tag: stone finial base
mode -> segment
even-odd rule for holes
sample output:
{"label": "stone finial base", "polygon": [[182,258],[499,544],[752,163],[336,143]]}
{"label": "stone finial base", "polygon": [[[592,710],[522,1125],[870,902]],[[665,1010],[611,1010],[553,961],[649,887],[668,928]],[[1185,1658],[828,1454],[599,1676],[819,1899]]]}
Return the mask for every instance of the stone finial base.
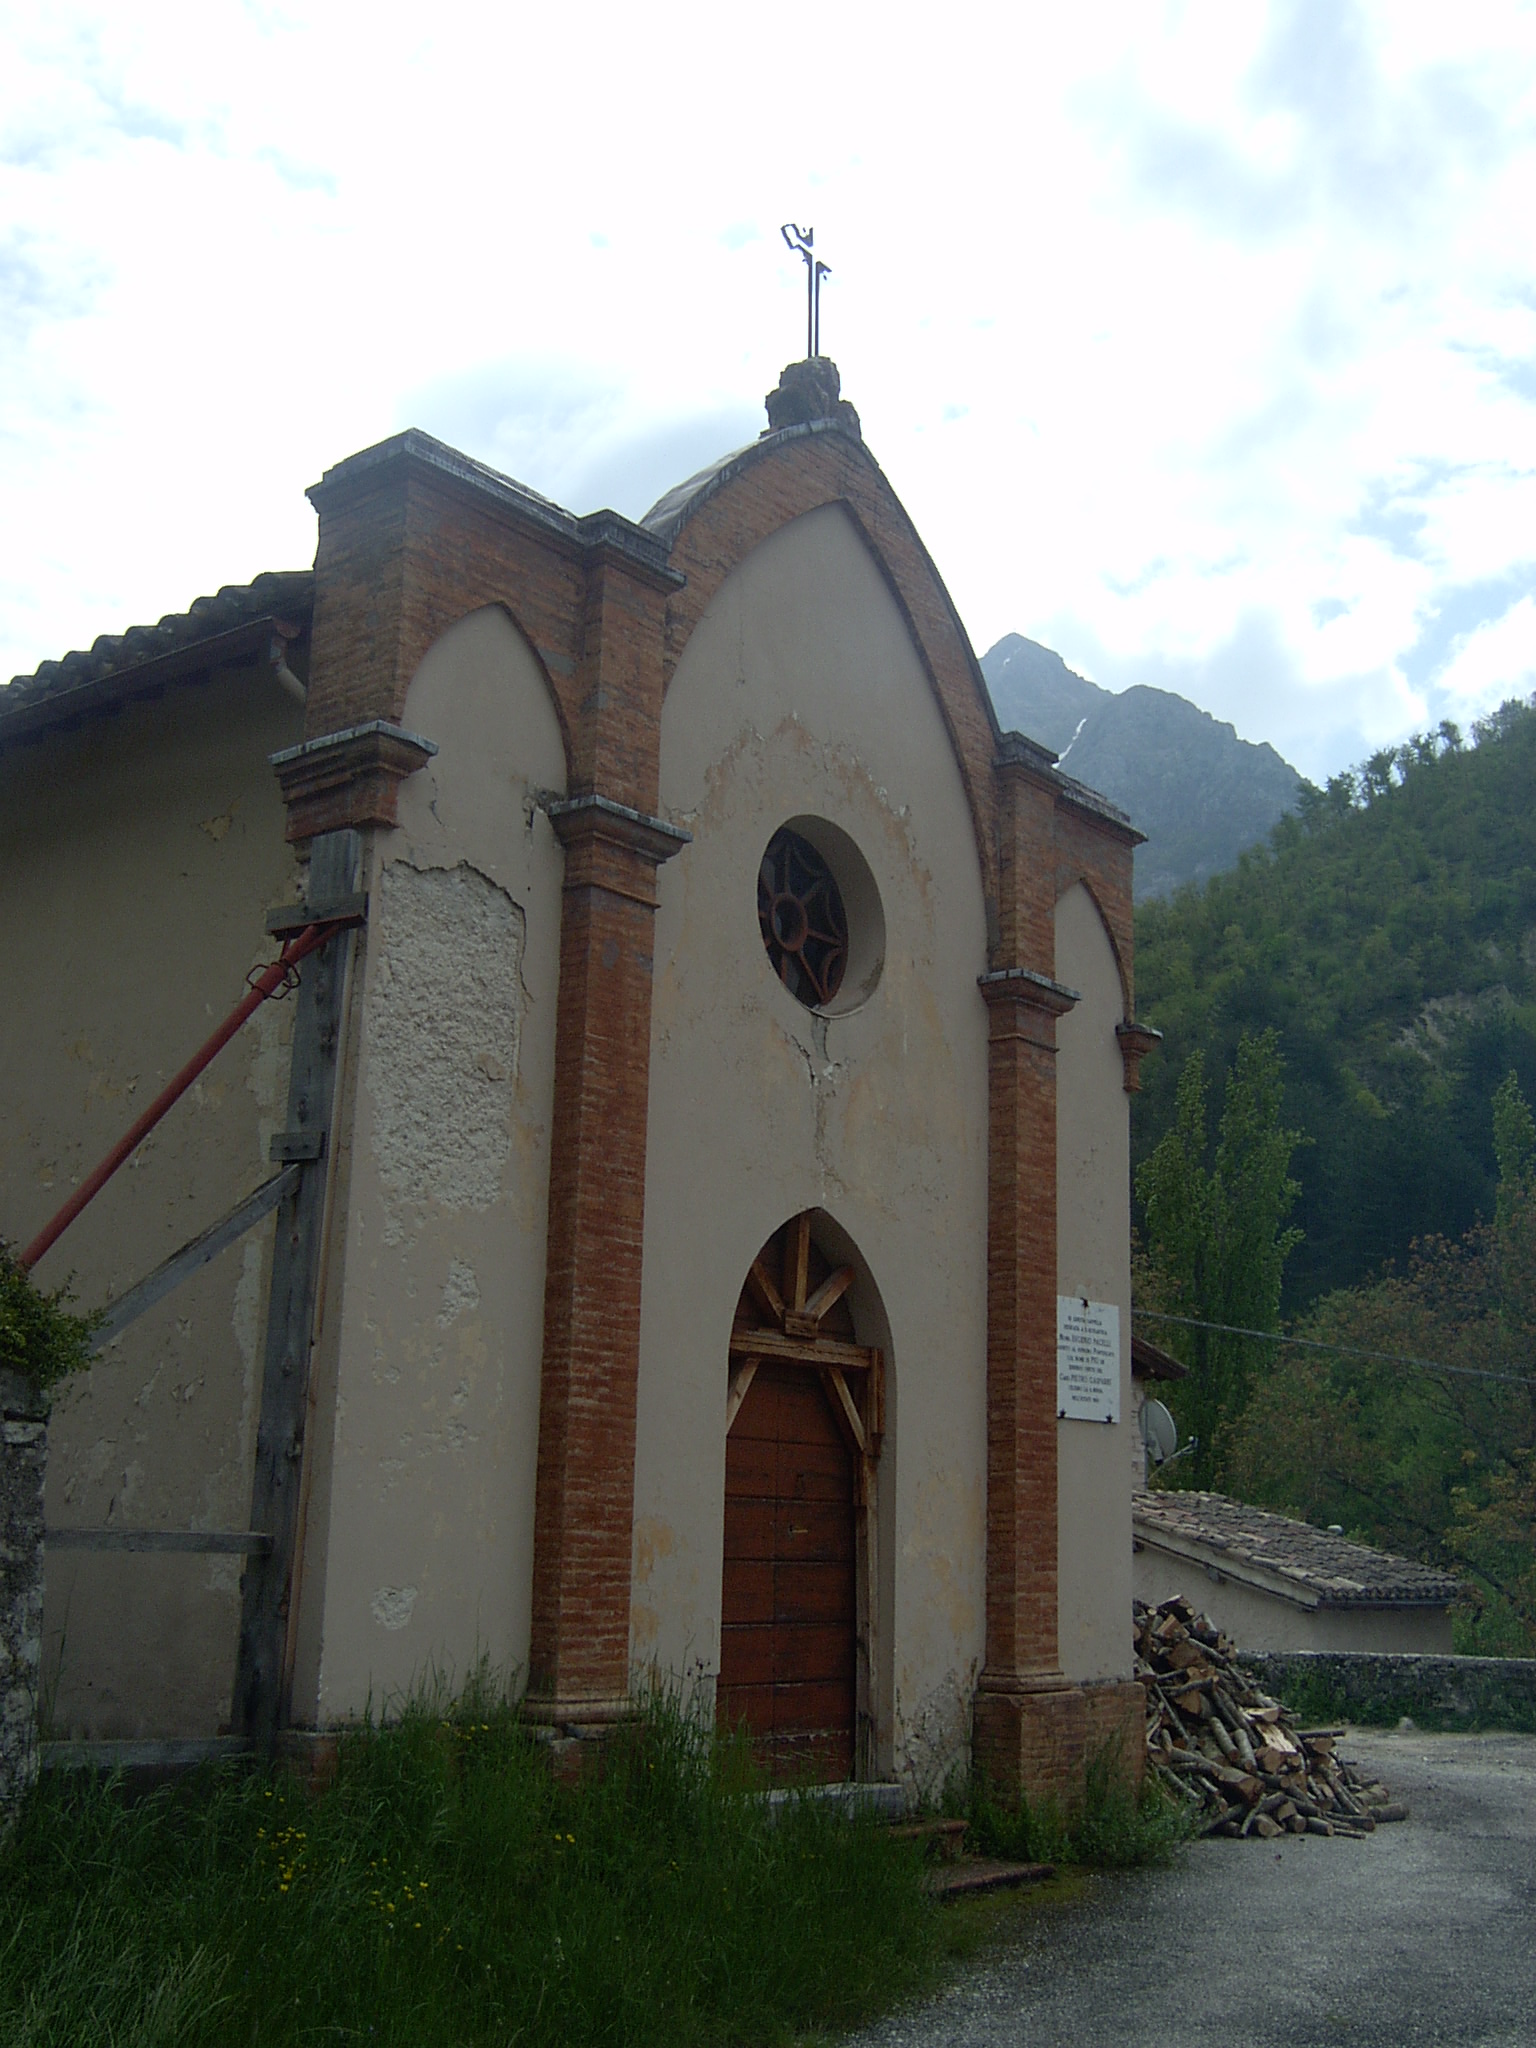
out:
{"label": "stone finial base", "polygon": [[835,424],[856,439],[862,439],[859,417],[851,403],[840,396],[840,374],[833,359],[815,356],[789,365],[783,370],[778,387],[764,398],[771,433],[793,426],[829,422]]}

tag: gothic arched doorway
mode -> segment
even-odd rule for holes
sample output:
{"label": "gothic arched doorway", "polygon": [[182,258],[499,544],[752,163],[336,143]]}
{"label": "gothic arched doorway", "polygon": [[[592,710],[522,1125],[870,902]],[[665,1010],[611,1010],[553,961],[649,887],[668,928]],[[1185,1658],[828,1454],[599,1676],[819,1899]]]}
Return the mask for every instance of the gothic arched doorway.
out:
{"label": "gothic arched doorway", "polygon": [[874,1478],[883,1430],[883,1362],[880,1350],[859,1344],[847,1296],[856,1274],[851,1264],[834,1266],[813,1240],[811,1212],[803,1212],[772,1236],[749,1268],[732,1325],[728,1390],[719,1721],[746,1725],[756,1751],[774,1776],[837,1780],[867,1774],[873,1758]]}

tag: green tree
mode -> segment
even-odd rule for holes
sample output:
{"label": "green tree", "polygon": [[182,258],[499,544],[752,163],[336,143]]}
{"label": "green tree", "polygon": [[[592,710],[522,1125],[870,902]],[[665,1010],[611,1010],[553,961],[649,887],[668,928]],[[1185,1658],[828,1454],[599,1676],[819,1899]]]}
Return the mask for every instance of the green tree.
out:
{"label": "green tree", "polygon": [[1493,1141],[1498,1170],[1495,1217],[1495,1228],[1502,1234],[1509,1229],[1517,1213],[1536,1192],[1536,1123],[1520,1088],[1517,1075],[1511,1071],[1492,1099]]}
{"label": "green tree", "polygon": [[1302,1189],[1292,1218],[1306,1235],[1286,1264],[1283,1307],[1292,1316],[1326,1293],[1373,1280],[1389,1261],[1405,1269],[1415,1239],[1461,1239],[1480,1217],[1493,1216],[1498,1178],[1488,1101],[1511,1068],[1536,1106],[1536,955],[1528,941],[1536,920],[1536,706],[1511,705],[1464,737],[1449,727],[1376,760],[1301,795],[1296,814],[1204,887],[1136,906],[1137,1012],[1164,1032],[1164,1059],[1150,1062],[1132,1108],[1134,1163],[1143,1164],[1175,1123],[1177,1083],[1190,1052],[1203,1050],[1213,1103],[1242,1032],[1275,1025],[1285,1066],[1285,1121],[1312,1134],[1316,1143],[1296,1162]]}
{"label": "green tree", "polygon": [[1179,1079],[1173,1126],[1135,1177],[1144,1213],[1148,1279],[1164,1311],[1228,1330],[1160,1326],[1192,1372],[1175,1401],[1181,1424],[1200,1441],[1184,1474],[1193,1486],[1220,1486],[1225,1478],[1232,1428],[1243,1412],[1267,1347],[1230,1329],[1277,1330],[1285,1261],[1301,1237],[1286,1221],[1300,1189],[1289,1168],[1302,1134],[1281,1125],[1283,1074],[1276,1032],[1271,1028],[1255,1036],[1244,1032],[1228,1076],[1214,1157],[1207,1166],[1210,1145],[1203,1055],[1192,1052]]}
{"label": "green tree", "polygon": [[1327,1296],[1301,1322],[1297,1334],[1329,1349],[1285,1349],[1252,1394],[1233,1436],[1228,1469],[1233,1489],[1249,1499],[1321,1524],[1338,1523],[1362,1539],[1456,1572],[1465,1587],[1455,1638],[1461,1651],[1499,1655],[1536,1653],[1536,1256],[1536,1132],[1520,1090],[1506,1082],[1494,1094],[1503,1199],[1497,1222],[1478,1225],[1459,1239],[1420,1239],[1405,1269]]}

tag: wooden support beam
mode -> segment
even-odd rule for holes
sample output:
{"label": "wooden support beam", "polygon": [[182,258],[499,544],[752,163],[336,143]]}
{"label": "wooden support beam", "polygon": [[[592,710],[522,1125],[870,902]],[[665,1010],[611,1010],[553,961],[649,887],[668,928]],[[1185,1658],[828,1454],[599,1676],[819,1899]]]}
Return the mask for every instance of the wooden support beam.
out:
{"label": "wooden support beam", "polygon": [[818,1324],[847,1290],[855,1278],[855,1269],[850,1265],[845,1265],[832,1273],[810,1297],[804,1305],[804,1315]]}
{"label": "wooden support beam", "polygon": [[782,1326],[785,1318],[785,1304],[772,1279],[762,1264],[761,1259],[754,1259],[748,1273],[748,1287],[766,1314]]}
{"label": "wooden support beam", "polygon": [[862,1461],[867,1455],[867,1445],[864,1425],[843,1373],[835,1367],[821,1369],[821,1379],[851,1447]]}
{"label": "wooden support beam", "polygon": [[[294,1162],[300,1179],[280,1206],[274,1245],[250,1523],[252,1530],[271,1537],[269,1553],[251,1558],[242,1579],[242,1612],[231,1715],[236,1732],[269,1750],[288,1715],[285,1649],[295,1577],[306,1407],[328,1167],[325,1145],[317,1157]],[[302,970],[293,1030],[286,1131],[326,1133],[330,1127],[352,933],[341,929],[307,959]],[[361,889],[361,837],[349,829],[318,835],[312,843],[308,895],[318,903],[347,898]]]}
{"label": "wooden support beam", "polygon": [[729,1343],[731,1357],[754,1356],[762,1360],[780,1361],[814,1367],[834,1366],[843,1371],[869,1371],[879,1355],[877,1350],[840,1340],[822,1337],[799,1338],[764,1329],[740,1329],[732,1332]]}
{"label": "wooden support beam", "polygon": [[885,1429],[886,1387],[883,1354],[879,1349],[874,1349],[871,1358],[871,1367],[865,1390],[865,1418],[871,1458],[879,1459]]}
{"label": "wooden support beam", "polygon": [[785,1243],[785,1273],[784,1284],[785,1308],[792,1312],[803,1311],[806,1301],[810,1236],[810,1213],[803,1211],[787,1225]]}
{"label": "wooden support beam", "polygon": [[295,1164],[267,1180],[218,1221],[171,1256],[135,1286],[109,1304],[92,1338],[93,1351],[100,1352],[125,1328],[270,1213],[298,1185],[299,1169]]}
{"label": "wooden support beam", "polygon": [[726,1433],[728,1434],[749,1391],[760,1362],[757,1357],[747,1357],[731,1375],[728,1390],[726,1409]]}
{"label": "wooden support beam", "polygon": [[271,1551],[272,1537],[261,1531],[134,1530],[106,1528],[49,1528],[45,1531],[45,1549],[106,1552],[204,1554],[264,1556]]}

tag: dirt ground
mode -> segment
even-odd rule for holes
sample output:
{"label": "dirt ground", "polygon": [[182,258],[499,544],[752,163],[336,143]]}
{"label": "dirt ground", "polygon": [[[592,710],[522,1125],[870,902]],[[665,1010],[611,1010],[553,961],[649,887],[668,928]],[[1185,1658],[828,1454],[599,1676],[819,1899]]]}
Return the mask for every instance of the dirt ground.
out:
{"label": "dirt ground", "polygon": [[1212,1840],[1191,1845],[1173,1869],[1095,1877],[1075,1899],[1055,1907],[1021,1905],[996,1949],[944,1996],[853,2037],[860,2048],[1219,2048],[1314,2048],[1331,2042],[1366,2048],[1453,2044],[1461,2048],[1536,2048],[1536,1736],[1434,1734],[1361,1730],[1340,1746],[1411,1804],[1411,1818],[1360,1841],[1302,1836],[1276,1842]]}

